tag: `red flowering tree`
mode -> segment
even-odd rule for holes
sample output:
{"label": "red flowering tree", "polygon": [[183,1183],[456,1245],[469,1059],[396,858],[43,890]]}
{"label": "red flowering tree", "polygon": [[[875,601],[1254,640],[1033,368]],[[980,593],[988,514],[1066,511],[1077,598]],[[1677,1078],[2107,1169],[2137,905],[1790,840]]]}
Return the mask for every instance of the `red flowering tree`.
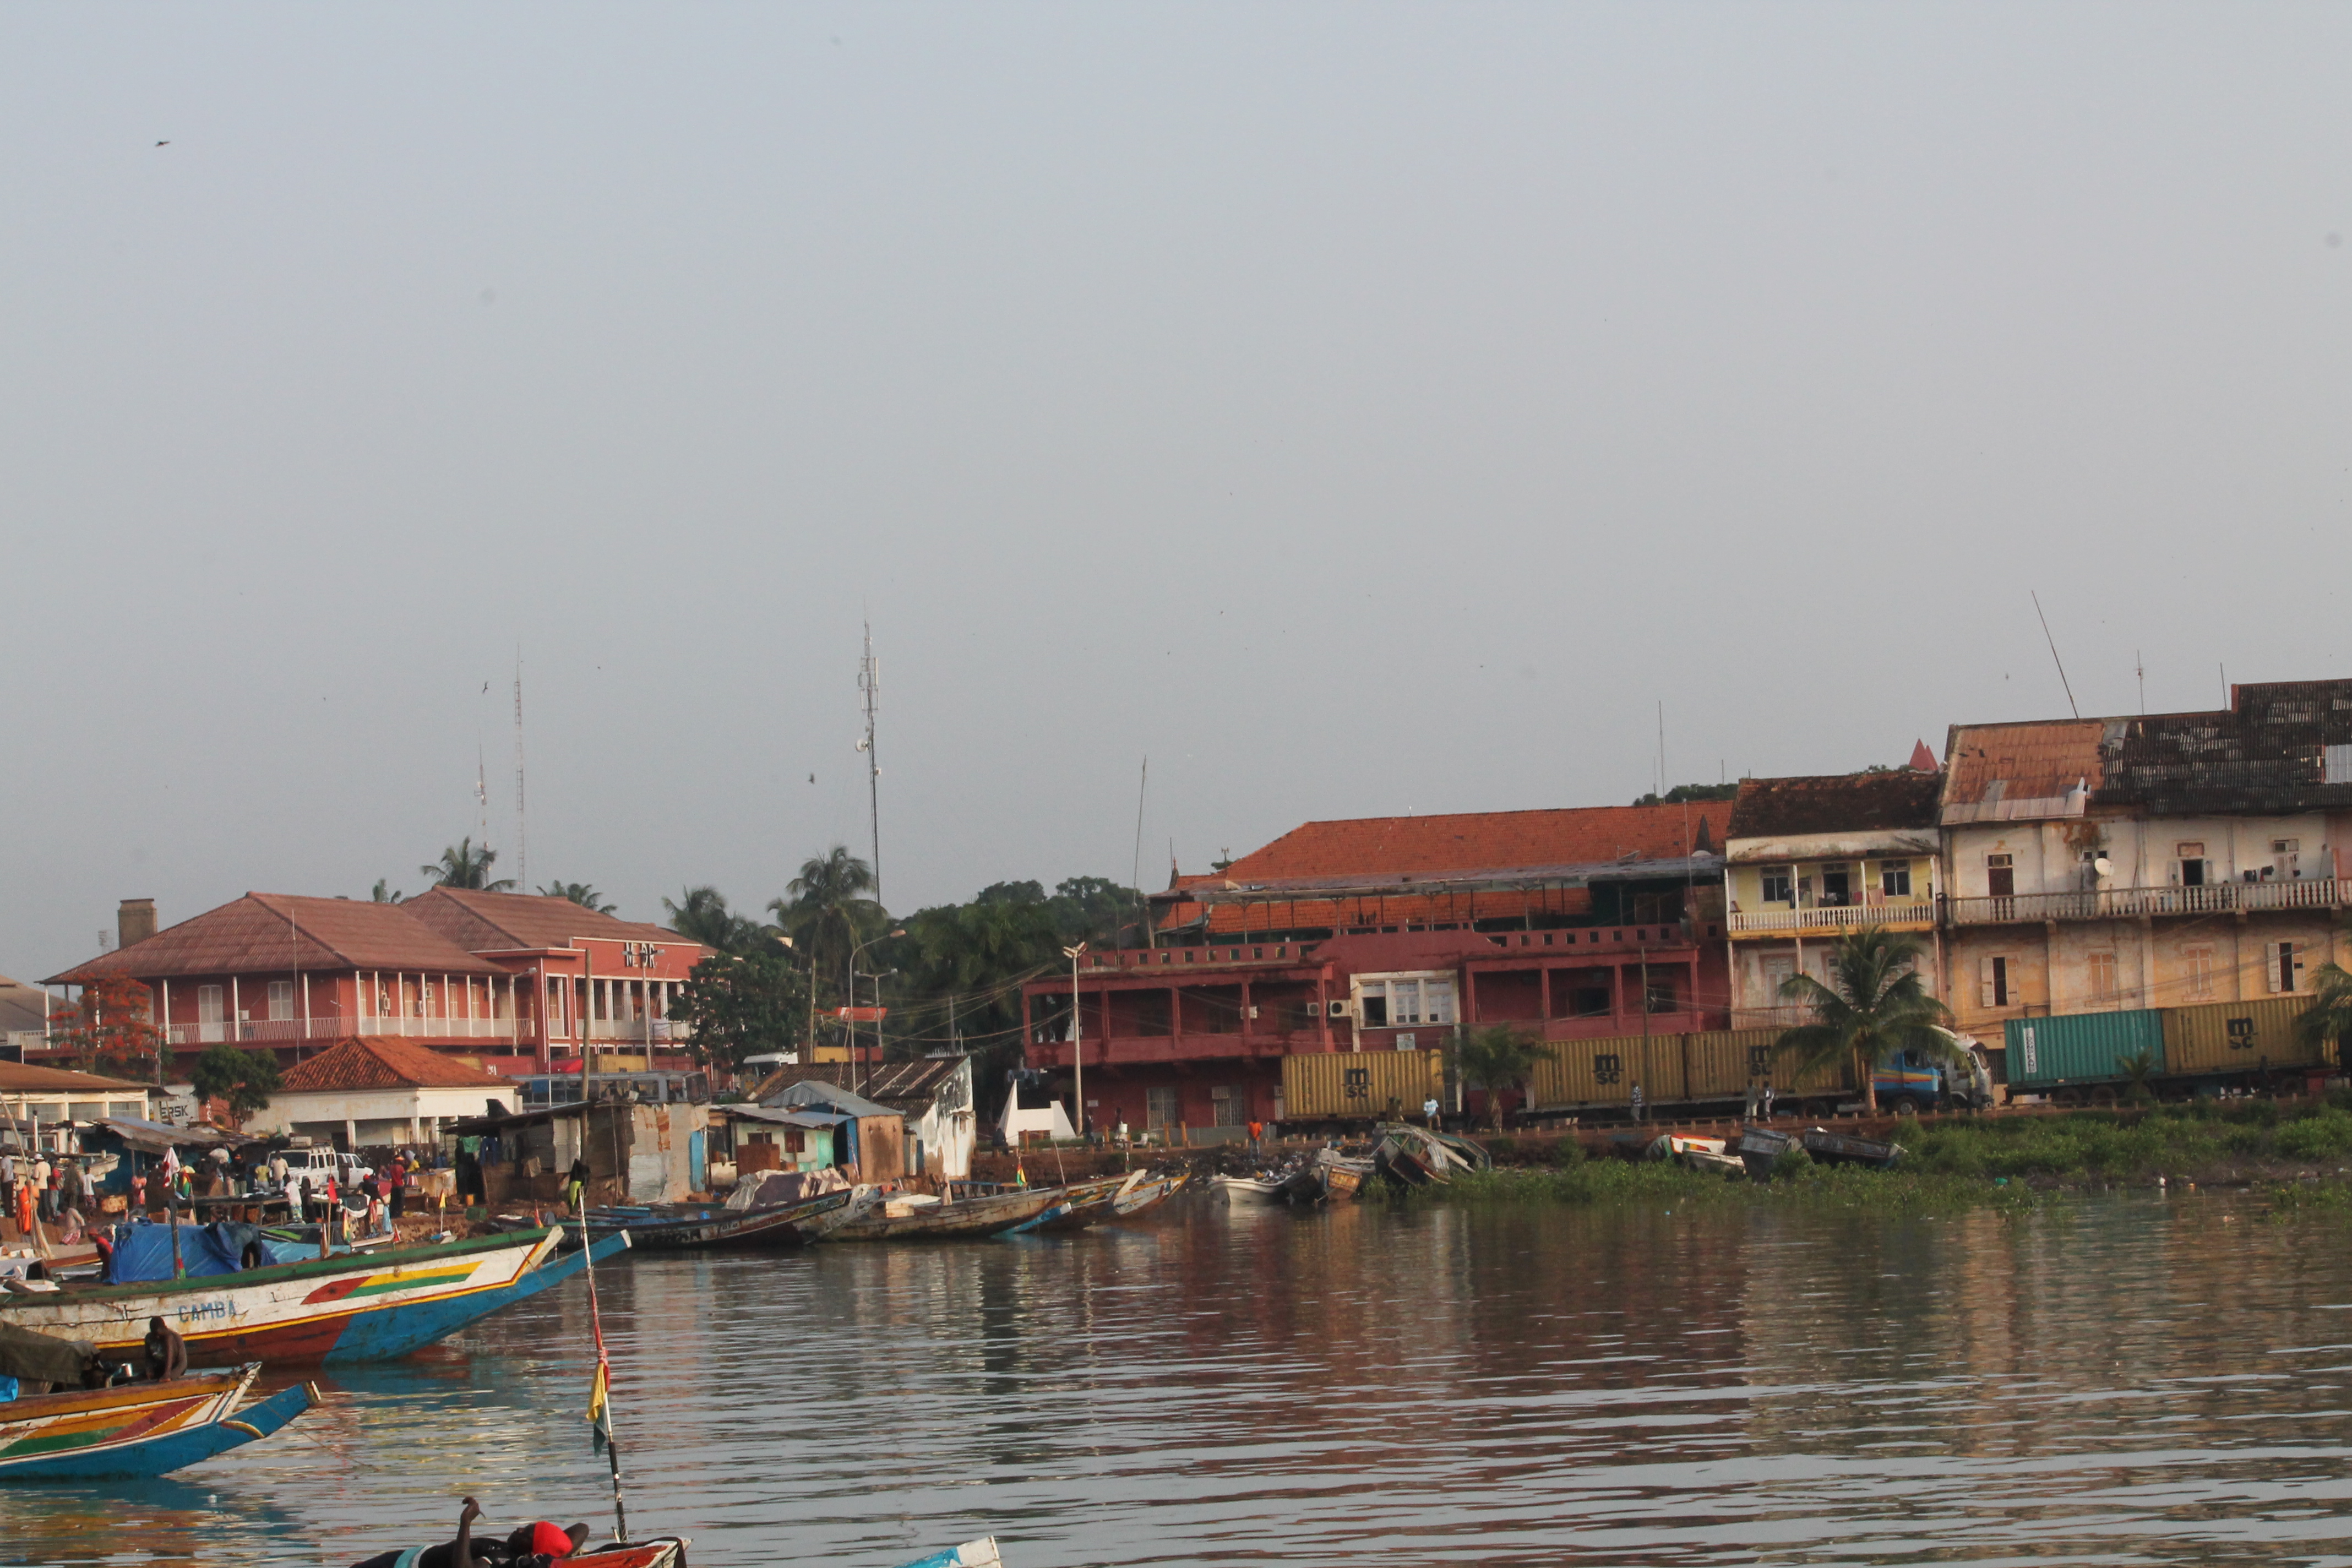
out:
{"label": "red flowering tree", "polygon": [[146,986],[127,976],[110,976],[84,987],[79,1003],[53,1021],[53,1039],[70,1052],[77,1066],[85,1071],[104,1073],[135,1081],[163,1083],[163,1034],[151,1020],[152,1000]]}

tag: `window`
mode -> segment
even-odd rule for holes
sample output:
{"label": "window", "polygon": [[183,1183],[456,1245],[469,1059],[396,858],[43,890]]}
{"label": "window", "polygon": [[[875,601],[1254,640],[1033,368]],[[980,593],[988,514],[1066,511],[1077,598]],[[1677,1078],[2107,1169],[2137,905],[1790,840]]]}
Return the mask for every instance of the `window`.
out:
{"label": "window", "polygon": [[2210,861],[2206,858],[2206,847],[2202,841],[2183,841],[2176,844],[2177,879],[2179,885],[2189,887],[2202,887],[2211,882]]}
{"label": "window", "polygon": [[217,984],[198,986],[198,1020],[200,1024],[217,1024],[225,1021],[225,987]]}
{"label": "window", "polygon": [[1416,1025],[1422,1022],[1421,983],[1413,980],[1397,980],[1389,983],[1391,1023],[1401,1026]]}
{"label": "window", "polygon": [[1213,1086],[1211,1091],[1211,1103],[1213,1125],[1220,1128],[1242,1127],[1246,1121],[1246,1091],[1232,1086]]}
{"label": "window", "polygon": [[1821,903],[1824,906],[1843,906],[1853,903],[1853,868],[1845,865],[1825,865],[1821,869]]}
{"label": "window", "polygon": [[1360,1015],[1363,1026],[1368,1028],[1387,1026],[1389,1021],[1386,987],[1378,982],[1364,986],[1360,998]]}
{"label": "window", "polygon": [[1881,890],[1884,896],[1891,899],[1910,897],[1912,892],[1911,864],[1906,860],[1884,862],[1881,868]]}
{"label": "window", "polygon": [[295,987],[292,982],[270,982],[268,988],[268,1017],[272,1020],[289,1020],[295,1017]]}
{"label": "window", "polygon": [[2330,744],[2324,747],[2324,783],[2329,784],[2352,784],[2352,745]]}
{"label": "window", "polygon": [[2116,974],[2116,954],[2111,952],[2095,952],[2086,955],[2086,972],[2090,990],[2095,999],[2106,1000],[2118,995]]}
{"label": "window", "polygon": [[2007,853],[1989,853],[1986,858],[1988,897],[2010,897],[2014,895],[2014,874],[2012,855]]}
{"label": "window", "polygon": [[1449,1026],[1456,1021],[1455,985],[1452,975],[1437,974],[1360,978],[1357,981],[1361,1023],[1367,1028],[1415,1026],[1423,1024]]}
{"label": "window", "polygon": [[1679,994],[1675,978],[1673,974],[1654,972],[1647,985],[1647,1010],[1654,1014],[1675,1012],[1680,1007]]}
{"label": "window", "polygon": [[2299,838],[2279,838],[2272,841],[2273,870],[2274,875],[2281,878],[2299,878]]}
{"label": "window", "polygon": [[783,1130],[783,1146],[786,1152],[794,1154],[803,1154],[806,1152],[807,1133],[805,1129],[795,1127],[788,1127]]}
{"label": "window", "polygon": [[2209,999],[2212,997],[2213,950],[2209,946],[2194,946],[2183,950],[2184,997],[2190,999]]}
{"label": "window", "polygon": [[1424,982],[1424,1006],[1427,1022],[1433,1025],[1452,1025],[1455,1020],[1454,985],[1450,980],[1433,979]]}
{"label": "window", "polygon": [[1179,1125],[1181,1115],[1178,1088],[1170,1087],[1147,1087],[1145,1090],[1145,1106],[1146,1126],[1150,1129],[1162,1129]]}
{"label": "window", "polygon": [[2300,989],[2299,981],[2305,966],[2302,945],[2290,942],[2264,943],[2265,967],[2267,988],[2272,993],[2292,993]]}
{"label": "window", "polygon": [[1765,903],[1794,903],[1793,868],[1786,866],[1764,868],[1759,876],[1761,901]]}
{"label": "window", "polygon": [[2011,1005],[2012,996],[2011,962],[2007,955],[1988,957],[1980,960],[1979,972],[1980,1005],[1990,1007],[2005,1007]]}
{"label": "window", "polygon": [[1796,973],[1794,954],[1766,955],[1760,961],[1760,972],[1766,995],[1765,1000],[1767,1005],[1778,1005],[1781,999],[1781,987]]}

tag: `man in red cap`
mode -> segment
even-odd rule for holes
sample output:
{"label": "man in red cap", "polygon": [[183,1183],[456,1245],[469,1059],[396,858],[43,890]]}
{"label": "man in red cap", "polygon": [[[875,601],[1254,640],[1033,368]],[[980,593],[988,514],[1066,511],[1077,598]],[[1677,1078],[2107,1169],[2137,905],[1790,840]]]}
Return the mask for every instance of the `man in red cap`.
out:
{"label": "man in red cap", "polygon": [[534,1555],[551,1561],[572,1556],[584,1542],[589,1532],[585,1523],[576,1523],[566,1531],[545,1520],[516,1529],[508,1538],[507,1543],[510,1556],[519,1561]]}
{"label": "man in red cap", "polygon": [[475,1498],[464,1498],[456,1540],[431,1547],[383,1552],[357,1563],[353,1568],[492,1568],[496,1565],[537,1568],[573,1554],[588,1535],[587,1525],[576,1524],[567,1531],[544,1521],[519,1527],[506,1538],[504,1553],[486,1546],[481,1556],[475,1552],[470,1529],[481,1511]]}

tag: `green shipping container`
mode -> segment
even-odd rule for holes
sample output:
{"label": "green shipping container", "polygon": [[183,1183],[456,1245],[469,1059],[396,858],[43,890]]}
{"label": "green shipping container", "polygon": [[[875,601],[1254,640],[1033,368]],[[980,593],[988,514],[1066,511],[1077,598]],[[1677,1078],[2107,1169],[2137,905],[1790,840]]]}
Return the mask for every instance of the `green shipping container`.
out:
{"label": "green shipping container", "polygon": [[2147,1052],[2158,1075],[2165,1071],[2166,1044],[2163,1014],[2158,1010],[2137,1010],[2009,1020],[2006,1026],[2007,1079],[2012,1089],[2034,1089],[2047,1087],[2121,1081],[2125,1077],[2121,1059]]}

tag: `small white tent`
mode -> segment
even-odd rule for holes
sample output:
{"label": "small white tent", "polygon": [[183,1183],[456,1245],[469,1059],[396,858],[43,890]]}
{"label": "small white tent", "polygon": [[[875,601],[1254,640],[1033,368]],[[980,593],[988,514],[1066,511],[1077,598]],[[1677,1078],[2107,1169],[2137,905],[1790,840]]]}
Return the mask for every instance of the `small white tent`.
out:
{"label": "small white tent", "polygon": [[1041,1108],[1024,1108],[1020,1106],[1018,1093],[1008,1095],[1001,1127],[1005,1142],[1017,1144],[1024,1133],[1041,1133],[1054,1140],[1072,1140],[1077,1137],[1063,1106],[1058,1099]]}

